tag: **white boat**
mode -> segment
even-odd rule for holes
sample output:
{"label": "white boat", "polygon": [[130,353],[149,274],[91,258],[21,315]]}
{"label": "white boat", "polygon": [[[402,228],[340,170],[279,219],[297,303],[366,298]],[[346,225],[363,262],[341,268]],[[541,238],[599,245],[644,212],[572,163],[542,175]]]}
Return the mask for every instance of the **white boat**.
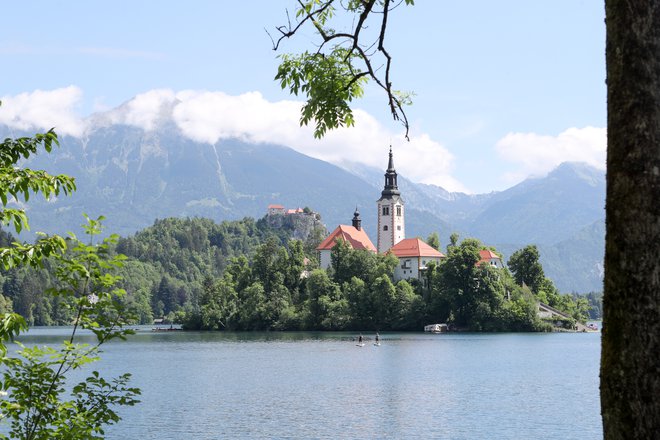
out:
{"label": "white boat", "polygon": [[438,333],[443,333],[448,331],[448,327],[447,324],[442,323],[440,324],[433,324],[427,325],[423,328],[425,332]]}

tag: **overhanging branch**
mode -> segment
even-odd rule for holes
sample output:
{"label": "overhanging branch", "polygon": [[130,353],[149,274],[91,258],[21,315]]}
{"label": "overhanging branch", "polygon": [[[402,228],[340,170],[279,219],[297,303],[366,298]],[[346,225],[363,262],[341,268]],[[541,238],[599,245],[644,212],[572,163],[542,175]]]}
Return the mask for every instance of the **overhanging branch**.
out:
{"label": "overhanging branch", "polygon": [[[327,0],[319,2],[298,0],[299,8],[296,12],[296,22],[292,23],[287,10],[287,24],[275,28],[280,35],[276,40],[271,36],[274,51],[279,50],[284,40],[293,37],[306,25],[311,25],[320,38],[316,53],[325,56],[342,53],[341,61],[347,74],[343,75],[343,86],[337,90],[345,91],[353,87],[361,80],[365,78],[371,79],[385,92],[389,109],[394,120],[401,122],[405,129],[405,137],[409,140],[409,124],[403,105],[408,103],[406,98],[400,98],[392,87],[391,74],[392,57],[386,47],[385,38],[390,11],[398,7],[403,3],[412,4],[411,1],[374,0],[348,1]],[[356,14],[357,19],[348,31],[336,32],[328,25],[336,9],[340,9],[350,14]],[[363,32],[369,28],[369,23],[375,24],[378,31],[375,37]],[[382,67],[375,68],[374,62],[379,63],[378,57],[382,60]]]}

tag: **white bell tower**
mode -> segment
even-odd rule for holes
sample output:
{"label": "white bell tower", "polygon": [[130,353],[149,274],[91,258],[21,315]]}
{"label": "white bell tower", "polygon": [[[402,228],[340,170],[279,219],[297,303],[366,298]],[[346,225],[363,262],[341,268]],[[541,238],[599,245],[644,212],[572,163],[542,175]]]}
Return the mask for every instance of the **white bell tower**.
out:
{"label": "white bell tower", "polygon": [[405,238],[404,203],[400,195],[397,184],[397,174],[393,162],[392,148],[390,146],[388,167],[385,174],[385,184],[380,198],[377,202],[378,208],[378,230],[377,247],[378,253],[384,253],[400,241]]}

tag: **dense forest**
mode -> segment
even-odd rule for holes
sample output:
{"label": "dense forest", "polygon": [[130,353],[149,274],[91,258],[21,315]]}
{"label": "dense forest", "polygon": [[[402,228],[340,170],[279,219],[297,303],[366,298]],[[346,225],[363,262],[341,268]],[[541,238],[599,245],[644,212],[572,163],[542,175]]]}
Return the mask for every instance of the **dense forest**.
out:
{"label": "dense forest", "polygon": [[[541,301],[569,314],[576,320],[600,318],[601,296],[593,293],[586,296],[560,294],[543,272],[535,245],[515,252],[508,261],[509,270],[479,264],[479,250],[487,247],[475,239],[468,238],[459,243],[455,235],[446,249],[447,257],[438,266],[430,265],[422,281],[410,280],[392,281],[397,258],[354,250],[344,243],[337,243],[329,271],[319,270],[314,249],[325,232],[317,230],[305,241],[291,239],[294,231],[285,227],[274,228],[264,218],[257,221],[250,218],[219,223],[200,218],[156,220],[154,225],[130,237],[120,238],[112,251],[127,256],[118,272],[127,294],[123,300],[135,323],[150,324],[157,318],[181,324],[188,329],[223,330],[421,330],[426,323],[445,322],[457,329],[477,331],[530,331],[549,330],[551,325],[536,318],[536,302]],[[43,295],[47,288],[56,287],[54,262],[47,260],[42,271],[24,267],[0,271],[0,311],[13,310],[23,315],[32,325],[66,325],[72,322],[71,310],[57,296]],[[0,246],[7,246],[14,238],[0,230]],[[438,248],[437,236],[433,235],[427,241]]]}

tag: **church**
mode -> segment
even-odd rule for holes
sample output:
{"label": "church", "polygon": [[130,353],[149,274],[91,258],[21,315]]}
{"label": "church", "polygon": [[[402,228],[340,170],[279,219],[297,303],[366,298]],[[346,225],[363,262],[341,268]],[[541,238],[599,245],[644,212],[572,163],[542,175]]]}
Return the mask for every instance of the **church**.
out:
{"label": "church", "polygon": [[373,244],[366,232],[361,226],[360,214],[356,207],[351,225],[339,225],[316,249],[319,255],[320,268],[327,269],[331,264],[331,253],[338,240],[346,242],[353,248],[383,254],[390,252],[399,259],[394,275],[395,280],[415,278],[422,280],[427,263],[432,262],[438,263],[444,257],[442,253],[417,238],[405,238],[405,205],[398,188],[396,171],[394,165],[393,154],[390,146],[388,166],[385,175],[384,187],[377,202],[377,247]]}

